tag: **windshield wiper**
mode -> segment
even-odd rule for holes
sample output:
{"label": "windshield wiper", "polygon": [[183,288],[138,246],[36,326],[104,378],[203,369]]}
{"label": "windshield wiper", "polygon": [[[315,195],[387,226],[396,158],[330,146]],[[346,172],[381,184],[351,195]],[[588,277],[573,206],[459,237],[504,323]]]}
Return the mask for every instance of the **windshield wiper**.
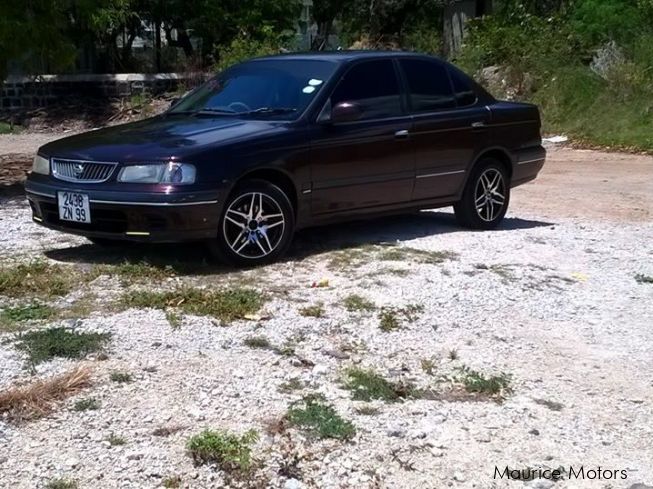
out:
{"label": "windshield wiper", "polygon": [[239,113],[239,115],[244,115],[271,114],[275,115],[276,114],[282,114],[298,112],[296,108],[284,107],[274,107],[276,108],[268,107],[262,107],[260,108],[249,111]]}

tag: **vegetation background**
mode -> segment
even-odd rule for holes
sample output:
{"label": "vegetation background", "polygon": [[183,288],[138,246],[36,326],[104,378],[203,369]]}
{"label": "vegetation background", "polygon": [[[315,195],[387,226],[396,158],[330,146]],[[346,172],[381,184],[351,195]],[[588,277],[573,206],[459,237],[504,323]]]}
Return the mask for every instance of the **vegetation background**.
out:
{"label": "vegetation background", "polygon": [[[492,14],[469,21],[463,49],[446,56],[491,89],[496,96],[534,102],[542,107],[545,132],[563,132],[589,144],[641,151],[653,152],[652,110],[653,96],[653,0],[494,0]],[[142,61],[132,57],[132,42],[143,33],[144,22],[156,25],[154,71],[176,68],[165,47],[182,48],[184,70],[216,70],[251,56],[298,49],[296,34],[302,6],[301,0],[30,0],[23,2],[0,0],[0,79],[4,79],[9,61],[29,73],[45,66],[53,73],[74,69],[83,46],[94,46],[99,67],[106,72],[143,71]],[[445,8],[456,0],[315,0],[309,21],[318,28],[312,44],[315,49],[329,45],[330,35],[337,34],[341,47],[407,49],[443,55],[442,30]]]}

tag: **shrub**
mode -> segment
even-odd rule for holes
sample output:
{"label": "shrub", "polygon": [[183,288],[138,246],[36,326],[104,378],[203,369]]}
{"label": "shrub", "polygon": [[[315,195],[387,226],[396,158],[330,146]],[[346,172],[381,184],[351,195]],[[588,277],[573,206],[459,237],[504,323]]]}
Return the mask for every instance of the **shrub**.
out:
{"label": "shrub", "polygon": [[320,438],[329,438],[345,440],[352,438],[356,431],[354,425],[350,422],[343,419],[332,406],[325,403],[320,397],[314,396],[307,396],[292,405],[287,414],[287,419],[292,424],[307,429]]}
{"label": "shrub", "polygon": [[412,397],[420,397],[420,392],[411,384],[396,382],[391,382],[372,370],[366,370],[358,368],[352,368],[346,371],[344,384],[346,389],[352,391],[352,398],[355,400],[370,401],[374,399],[394,402],[395,401]]}
{"label": "shrub", "polygon": [[20,335],[17,348],[27,353],[32,364],[38,364],[56,357],[76,359],[82,358],[88,354],[101,350],[111,337],[109,333],[82,333],[62,327],[28,332]]}
{"label": "shrub", "polygon": [[252,446],[258,439],[258,435],[256,431],[250,430],[240,436],[224,431],[205,430],[201,433],[190,438],[187,444],[187,450],[196,465],[211,463],[216,463],[222,470],[229,471],[248,471],[252,465]]}

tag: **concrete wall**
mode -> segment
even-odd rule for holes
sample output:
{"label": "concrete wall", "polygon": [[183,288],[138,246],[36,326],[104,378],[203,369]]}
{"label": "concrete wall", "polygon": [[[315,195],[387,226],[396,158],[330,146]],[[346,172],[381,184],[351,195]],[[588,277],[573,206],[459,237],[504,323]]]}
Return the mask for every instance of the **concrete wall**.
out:
{"label": "concrete wall", "polygon": [[0,110],[21,109],[43,107],[57,103],[71,97],[85,96],[110,98],[125,97],[146,92],[154,95],[168,91],[175,90],[185,80],[197,80],[198,74],[187,75],[183,74],[170,73],[166,74],[66,75],[43,75],[36,77],[9,77],[2,85],[0,93]]}

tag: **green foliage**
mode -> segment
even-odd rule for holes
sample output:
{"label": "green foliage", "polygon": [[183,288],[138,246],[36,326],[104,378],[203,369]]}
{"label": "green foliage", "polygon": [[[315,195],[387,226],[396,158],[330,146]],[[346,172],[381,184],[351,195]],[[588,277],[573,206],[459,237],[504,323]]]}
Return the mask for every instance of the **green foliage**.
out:
{"label": "green foliage", "polygon": [[368,370],[357,368],[351,368],[346,371],[344,382],[345,387],[352,392],[352,398],[355,400],[370,401],[375,399],[394,402],[403,399],[420,396],[420,392],[411,384],[400,382],[390,382],[379,374],[372,370]]}
{"label": "green foliage", "polygon": [[10,134],[16,132],[17,132],[17,130],[16,126],[13,126],[7,123],[3,122],[0,121],[0,135],[5,134]]}
{"label": "green foliage", "polygon": [[75,359],[82,358],[88,354],[101,350],[111,337],[110,333],[86,333],[78,332],[61,327],[43,330],[31,331],[20,335],[16,348],[27,353],[32,364],[38,364],[57,357]]}
{"label": "green foliage", "polygon": [[32,303],[30,304],[7,308],[0,311],[0,328],[13,328],[19,323],[27,321],[45,320],[48,319],[54,315],[56,311],[52,307],[38,303]]}
{"label": "green foliage", "polygon": [[81,412],[91,410],[95,410],[99,409],[100,405],[99,401],[94,398],[83,398],[85,399],[80,399],[76,401],[73,407],[74,411]]}
{"label": "green foliage", "polygon": [[379,326],[382,331],[387,332],[393,331],[399,329],[401,325],[401,320],[404,320],[408,322],[414,322],[423,311],[424,309],[422,305],[418,304],[410,304],[401,308],[391,307],[383,307],[379,314]]}
{"label": "green foliage", "polygon": [[236,37],[227,45],[218,47],[219,61],[215,67],[219,72],[242,61],[252,58],[281,53],[284,39],[278,34],[266,30],[261,39],[253,38],[250,36],[240,34]]}
{"label": "green foliage", "polygon": [[467,392],[495,396],[511,392],[510,381],[510,376],[506,374],[502,373],[498,375],[488,377],[483,374],[465,367],[459,369],[460,375],[458,379],[463,385]]}
{"label": "green foliage", "polygon": [[357,294],[350,294],[343,299],[343,304],[346,309],[351,312],[360,311],[372,311],[376,309],[375,304],[369,300]]}
{"label": "green foliage", "polygon": [[653,276],[646,275],[642,274],[636,274],[635,279],[638,283],[645,284],[653,284]]}
{"label": "green foliage", "polygon": [[215,291],[193,288],[181,288],[175,291],[167,292],[132,291],[122,295],[121,302],[123,307],[168,309],[166,308],[175,307],[188,314],[205,315],[212,316],[222,321],[227,322],[235,320],[256,312],[262,307],[264,300],[262,294],[254,290],[237,288]]}
{"label": "green foliage", "polygon": [[77,482],[75,480],[63,478],[51,479],[45,486],[45,489],[76,489],[79,487]]}
{"label": "green foliage", "polygon": [[287,413],[287,418],[290,423],[308,430],[321,439],[330,438],[344,440],[350,439],[354,436],[356,431],[354,425],[350,422],[343,419],[332,406],[325,403],[323,399],[317,396],[306,396],[300,401],[294,403]]}
{"label": "green foliage", "polygon": [[190,438],[187,444],[187,450],[196,465],[211,463],[217,463],[220,468],[225,471],[248,471],[252,465],[252,446],[259,438],[256,431],[250,430],[240,436],[224,431],[205,430],[201,433]]}
{"label": "green foliage", "polygon": [[244,344],[250,348],[261,349],[270,349],[272,346],[270,342],[266,337],[260,336],[252,336],[254,337],[249,337],[244,340]]}
{"label": "green foliage", "polygon": [[319,318],[324,316],[325,311],[322,302],[314,305],[304,307],[299,310],[299,312],[302,316]]}
{"label": "green foliage", "polygon": [[107,438],[107,440],[111,446],[123,446],[127,444],[127,440],[123,437],[118,435],[112,434]]}
{"label": "green foliage", "polygon": [[133,377],[130,373],[126,372],[112,372],[110,375],[110,380],[116,383],[129,383],[133,381]]}
{"label": "green foliage", "polygon": [[66,295],[72,288],[74,284],[83,279],[70,268],[58,265],[51,265],[39,259],[32,262],[0,267],[0,295],[5,295],[11,297],[19,297],[42,296],[46,297]]}

